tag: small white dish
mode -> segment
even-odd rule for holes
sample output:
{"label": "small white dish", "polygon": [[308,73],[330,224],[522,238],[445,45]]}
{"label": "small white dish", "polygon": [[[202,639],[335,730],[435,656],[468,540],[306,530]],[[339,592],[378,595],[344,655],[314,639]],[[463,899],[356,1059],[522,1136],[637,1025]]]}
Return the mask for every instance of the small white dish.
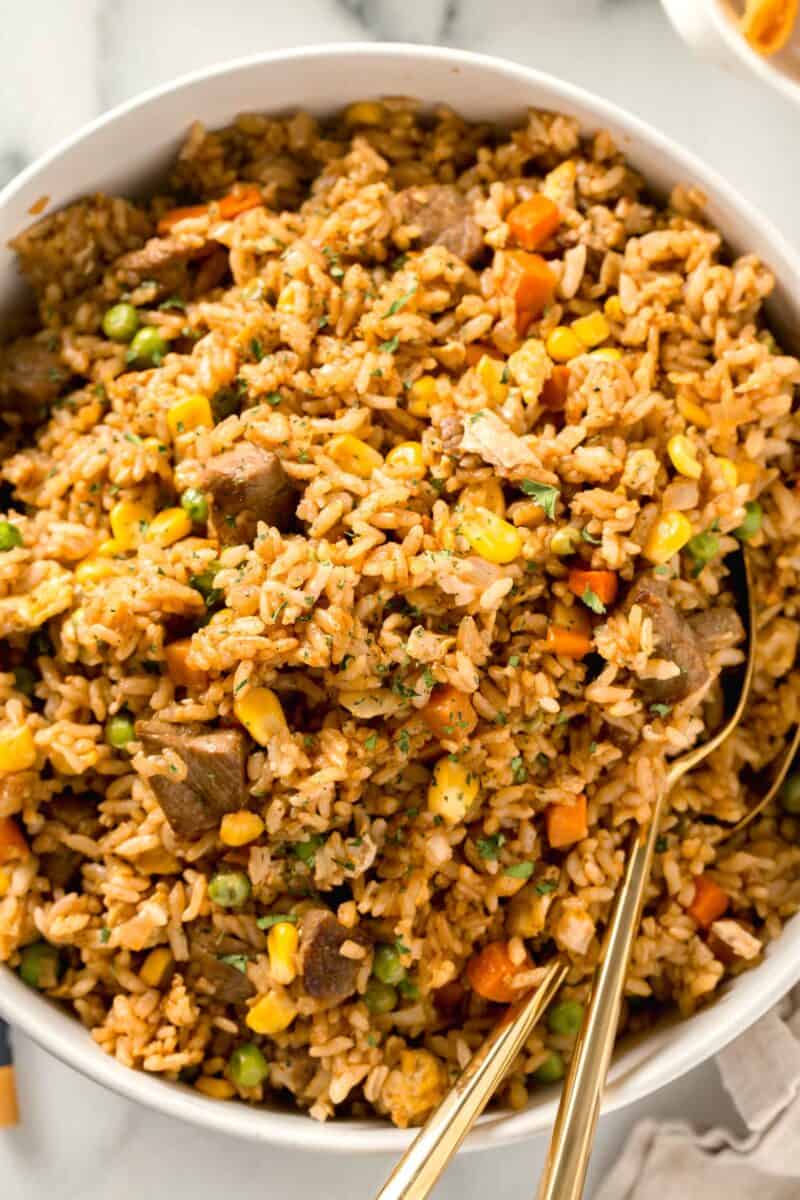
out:
{"label": "small white dish", "polygon": [[744,6],[735,6],[727,0],[662,0],[663,6],[678,33],[700,56],[723,66],[744,77],[756,77],[778,91],[796,105],[800,105],[800,18],[797,23],[787,45],[774,56],[764,57],[754,50],[740,31],[737,23]]}
{"label": "small white dish", "polygon": [[[657,192],[667,193],[677,182],[697,183],[708,197],[708,214],[736,250],[758,253],[773,270],[779,283],[770,305],[772,322],[796,351],[800,317],[800,258],[764,217],[703,163],[639,119],[577,87],[519,65],[463,51],[412,45],[344,44],[278,52],[218,66],[154,90],[110,112],[52,150],[0,192],[0,315],[7,318],[21,299],[21,284],[7,240],[31,222],[31,207],[45,195],[50,210],[92,191],[139,193],[163,173],[195,118],[210,126],[224,125],[241,111],[287,112],[300,107],[327,114],[358,98],[400,94],[418,97],[427,104],[446,103],[471,119],[519,120],[530,105],[574,114],[587,130],[608,129]],[[298,1111],[212,1100],[187,1087],[130,1069],[102,1053],[79,1022],[21,983],[11,969],[0,967],[0,1013],[50,1052],[103,1085],[152,1108],[203,1127],[259,1141],[343,1154],[401,1151],[414,1135],[377,1120],[337,1120],[321,1125]],[[684,1022],[674,1023],[625,1048],[616,1059],[602,1109],[607,1112],[638,1101],[708,1058],[771,1007],[800,977],[800,915],[768,949],[764,964],[732,981],[714,1005]],[[558,1098],[551,1090],[535,1094],[523,1112],[490,1111],[483,1116],[464,1145],[471,1149],[498,1147],[550,1129]]]}

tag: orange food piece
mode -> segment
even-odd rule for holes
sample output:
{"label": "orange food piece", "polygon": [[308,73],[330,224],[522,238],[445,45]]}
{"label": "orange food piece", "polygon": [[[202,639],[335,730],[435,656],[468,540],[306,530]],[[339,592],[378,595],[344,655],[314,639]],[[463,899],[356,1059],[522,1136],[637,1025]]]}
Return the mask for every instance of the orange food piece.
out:
{"label": "orange food piece", "polygon": [[569,367],[565,365],[555,365],[551,375],[544,383],[540,396],[540,400],[543,406],[551,411],[561,411],[565,406],[567,400],[569,379],[570,375]]}
{"label": "orange food piece", "polygon": [[553,297],[555,289],[555,278],[546,260],[539,255],[522,250],[505,250],[503,256],[503,270],[499,285],[503,292],[513,298],[515,306],[515,321],[517,333],[522,337],[533,319],[539,316]]}
{"label": "orange food piece", "polygon": [[450,685],[439,685],[434,688],[428,702],[421,711],[421,716],[436,737],[447,740],[460,740],[470,735],[477,725],[478,719],[469,696]]}
{"label": "orange food piece", "polygon": [[546,811],[546,821],[548,841],[552,848],[564,848],[581,840],[588,835],[587,803],[585,794],[580,794],[573,804],[551,804]]}
{"label": "orange food piece", "polygon": [[552,624],[548,627],[545,642],[545,650],[568,658],[583,659],[592,649],[592,639],[586,634],[580,631]]}
{"label": "orange food piece", "polygon": [[[250,209],[261,205],[263,201],[260,189],[254,185],[243,185],[215,202],[221,219],[231,219]],[[157,227],[159,234],[168,234],[178,222],[188,218],[206,215],[210,208],[210,203],[200,205],[179,207],[169,210],[162,215]]]}
{"label": "orange food piece", "polygon": [[554,234],[560,225],[561,216],[557,205],[544,194],[538,193],[516,205],[509,213],[507,219],[510,231],[516,242],[526,250],[534,250]]}
{"label": "orange food piece", "polygon": [[575,595],[582,597],[588,588],[607,606],[613,603],[616,597],[618,589],[618,581],[616,573],[610,570],[573,568],[569,571],[568,586]]}
{"label": "orange food piece", "polygon": [[14,819],[10,817],[0,818],[0,864],[23,859],[29,855],[29,848],[25,837]]}
{"label": "orange food piece", "polygon": [[168,673],[173,683],[179,686],[203,686],[207,681],[207,673],[201,669],[190,666],[187,660],[191,645],[191,638],[186,637],[173,642],[167,645],[164,650]]}
{"label": "orange food piece", "polygon": [[508,944],[503,941],[496,941],[488,944],[469,960],[466,970],[467,980],[474,991],[484,998],[497,1003],[510,1003],[520,996],[520,988],[513,985],[514,976],[521,971],[528,969],[531,965],[530,959],[526,957],[526,961],[518,966],[512,960],[508,951]]}
{"label": "orange food piece", "polygon": [[720,886],[705,874],[701,874],[695,881],[695,893],[692,901],[687,910],[690,916],[703,928],[709,928],[713,922],[720,918],[729,907],[730,899]]}
{"label": "orange food piece", "polygon": [[479,361],[485,355],[501,362],[505,358],[501,353],[494,345],[481,342],[471,342],[465,346],[465,359],[468,366],[475,366]]}

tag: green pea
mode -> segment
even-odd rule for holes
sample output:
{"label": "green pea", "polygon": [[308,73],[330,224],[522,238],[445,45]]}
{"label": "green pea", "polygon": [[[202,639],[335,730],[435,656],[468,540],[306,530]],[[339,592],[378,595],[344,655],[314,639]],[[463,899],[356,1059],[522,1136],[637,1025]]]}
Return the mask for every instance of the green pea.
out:
{"label": "green pea", "polygon": [[221,590],[214,587],[214,582],[216,575],[220,568],[220,563],[212,562],[202,572],[191,576],[189,581],[191,586],[200,592],[204,599],[208,610],[215,608],[222,596]]}
{"label": "green pea", "polygon": [[128,713],[121,711],[108,719],[105,726],[105,737],[108,744],[117,749],[122,749],[131,741],[136,738],[133,718]]}
{"label": "green pea", "polygon": [[784,811],[792,815],[800,815],[800,771],[787,776],[781,788],[780,799],[781,805]]}
{"label": "green pea", "polygon": [[565,1000],[551,1007],[548,1013],[547,1021],[550,1031],[555,1034],[570,1037],[575,1036],[581,1028],[584,1012],[584,1007],[581,1003],[571,1000]]}
{"label": "green pea", "polygon": [[297,843],[293,847],[295,855],[304,863],[308,866],[312,866],[314,862],[317,851],[321,848],[324,843],[324,839],[319,835],[312,835],[309,839],[303,842]]}
{"label": "green pea", "polygon": [[406,971],[402,964],[399,954],[395,948],[386,944],[377,946],[374,955],[372,973],[382,983],[395,986],[405,979]]}
{"label": "green pea", "polygon": [[744,541],[750,540],[759,530],[761,526],[763,517],[763,511],[761,505],[756,501],[748,501],[745,505],[745,516],[740,526],[734,530],[735,536]]}
{"label": "green pea", "polygon": [[130,342],[139,328],[139,315],[135,307],[128,303],[119,303],[108,309],[103,318],[102,323],[102,330],[109,339],[117,342],[126,343]]}
{"label": "green pea", "polygon": [[34,690],[37,680],[37,676],[31,669],[24,665],[14,668],[15,689],[24,695],[29,697],[33,695]]}
{"label": "green pea", "polygon": [[239,1087],[250,1088],[258,1086],[267,1076],[269,1072],[269,1066],[260,1049],[251,1042],[237,1047],[232,1053],[229,1060],[229,1070],[232,1081]]}
{"label": "green pea", "polygon": [[547,1085],[555,1083],[561,1080],[565,1074],[565,1065],[562,1057],[558,1052],[552,1051],[540,1066],[533,1073],[533,1079],[538,1083],[542,1085]]}
{"label": "green pea", "polygon": [[368,982],[364,997],[365,1003],[369,1011],[376,1016],[390,1012],[398,1005],[398,991],[392,986],[374,978]]}
{"label": "green pea", "polygon": [[705,531],[694,536],[686,545],[686,549],[694,560],[699,569],[703,567],[717,557],[720,549],[719,540],[713,532]]}
{"label": "green pea", "polygon": [[44,941],[39,941],[25,947],[22,952],[19,970],[20,977],[27,985],[42,990],[56,986],[62,971],[62,965],[58,949],[54,946]]}
{"label": "green pea", "polygon": [[239,908],[247,901],[251,894],[252,888],[251,882],[247,874],[241,871],[231,871],[220,871],[212,877],[208,887],[208,895],[213,902],[222,908]]}
{"label": "green pea", "polygon": [[0,552],[6,552],[23,544],[23,540],[22,535],[18,527],[3,518],[0,522]]}
{"label": "green pea", "polygon": [[194,523],[201,524],[207,521],[209,509],[206,496],[201,490],[194,488],[188,488],[182,493],[180,501],[181,506]]}
{"label": "green pea", "polygon": [[144,326],[136,333],[131,342],[126,356],[128,363],[137,363],[143,366],[158,366],[167,352],[168,345],[159,330],[153,326]]}

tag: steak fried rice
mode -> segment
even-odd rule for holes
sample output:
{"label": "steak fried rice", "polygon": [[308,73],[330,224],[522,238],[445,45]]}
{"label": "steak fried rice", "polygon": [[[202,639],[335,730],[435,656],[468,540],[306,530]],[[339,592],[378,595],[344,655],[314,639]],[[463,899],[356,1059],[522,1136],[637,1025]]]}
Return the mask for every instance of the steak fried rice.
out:
{"label": "steak fried rice", "polygon": [[377,1112],[401,1126],[422,1122],[508,1003],[536,984],[557,950],[572,964],[565,985],[497,1097],[517,1109],[534,1088],[560,1079],[569,1058],[631,829],[647,817],[667,760],[719,727],[723,670],[743,662],[745,641],[725,558],[746,542],[755,566],[760,645],[753,698],[741,728],[672,794],[627,985],[623,1030],[642,1031],[670,1007],[687,1016],[760,956],[800,904],[800,778],[746,833],[720,844],[719,830],[749,809],[748,774],[772,760],[799,714],[797,673],[800,506],[793,397],[800,364],[778,347],[760,312],[774,280],[753,255],[733,256],[703,216],[703,197],[687,186],[657,201],[605,133],[584,135],[572,117],[533,111],[512,133],[396,99],[355,103],[335,118],[243,116],[221,131],[192,127],[162,193],[144,202],[96,194],[42,218],[13,241],[21,270],[36,297],[37,321],[0,351],[0,475],[0,957],[29,984],[75,1011],[100,1047],[127,1065],[187,1082],[213,1098],[275,1103],[286,1097],[316,1118]]}

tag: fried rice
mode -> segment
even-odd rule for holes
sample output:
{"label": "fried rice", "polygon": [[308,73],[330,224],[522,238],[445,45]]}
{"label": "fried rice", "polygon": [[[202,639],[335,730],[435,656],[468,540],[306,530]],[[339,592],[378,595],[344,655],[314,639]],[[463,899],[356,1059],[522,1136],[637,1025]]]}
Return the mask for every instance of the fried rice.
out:
{"label": "fried rice", "polygon": [[[41,219],[13,242],[38,311],[30,330],[0,351],[4,512],[0,530],[0,960],[78,1015],[100,1048],[130,1066],[188,1082],[217,1099],[295,1103],[316,1118],[376,1112],[402,1126],[422,1121],[497,1019],[501,1004],[536,983],[557,950],[571,962],[559,1009],[580,1016],[632,827],[647,818],[668,760],[720,723],[723,672],[744,659],[739,635],[702,641],[698,618],[735,611],[727,557],[747,539],[755,566],[760,646],[752,701],[736,734],[676,788],[659,838],[651,887],[629,974],[622,1033],[644,1030],[673,1008],[686,1017],[759,957],[800,903],[799,818],[776,805],[736,839],[719,842],[720,823],[735,822],[754,800],[741,774],[770,762],[800,714],[796,671],[800,530],[793,392],[800,364],[779,348],[761,313],[774,279],[753,255],[733,256],[703,214],[703,197],[688,186],[657,200],[606,134],[584,135],[572,117],[533,111],[511,132],[397,99],[363,102],[330,119],[244,115],[223,131],[192,127],[162,193],[145,202],[97,194]],[[575,1032],[552,1014],[531,1036],[496,1100],[515,1109],[564,1070]]]}

